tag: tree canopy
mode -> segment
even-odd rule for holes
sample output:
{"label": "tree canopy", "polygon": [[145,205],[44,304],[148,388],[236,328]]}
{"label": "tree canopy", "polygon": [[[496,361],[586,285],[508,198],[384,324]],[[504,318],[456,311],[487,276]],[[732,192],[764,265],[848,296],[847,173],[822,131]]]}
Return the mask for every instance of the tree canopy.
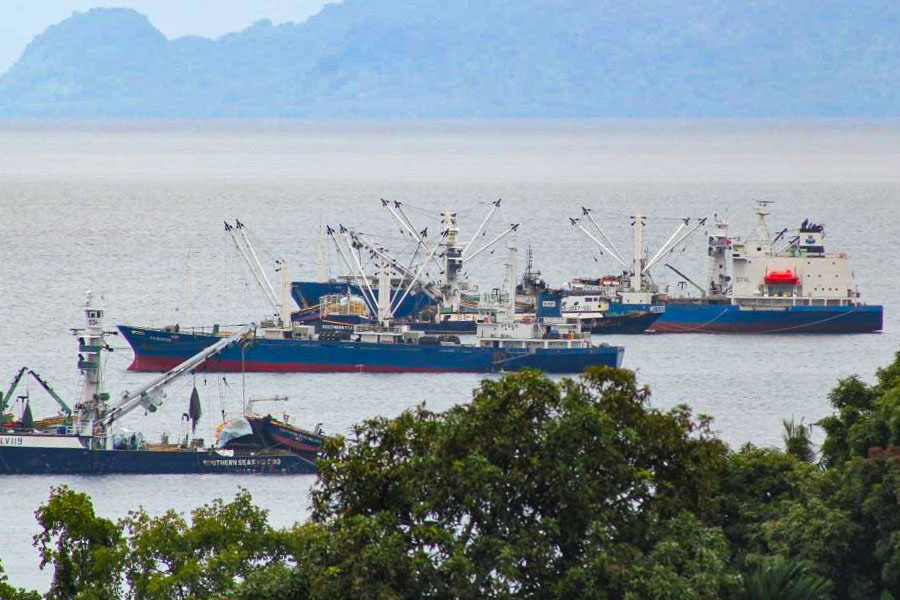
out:
{"label": "tree canopy", "polygon": [[[818,423],[827,434],[817,456],[809,426],[786,421],[785,450],[747,446],[733,451],[711,431],[709,418],[693,415],[685,405],[664,411],[651,405],[649,392],[629,370],[593,368],[578,379],[551,380],[533,371],[482,381],[470,402],[437,414],[420,405],[394,418],[376,417],[327,442],[311,500],[311,519],[284,531],[269,526],[266,512],[254,506],[248,493],[196,509],[188,518],[173,511],[154,517],[139,509],[117,523],[95,515],[88,497],[62,486],[36,513],[43,531],[34,538],[45,566],[53,568],[53,582],[45,598],[156,600],[161,598],[263,600],[359,598],[383,599],[426,598],[766,599],[900,597],[900,443],[900,355],[894,364],[879,371],[873,386],[853,377],[839,382],[829,397],[835,413]],[[31,600],[39,596],[10,587],[0,573],[0,596]]]}

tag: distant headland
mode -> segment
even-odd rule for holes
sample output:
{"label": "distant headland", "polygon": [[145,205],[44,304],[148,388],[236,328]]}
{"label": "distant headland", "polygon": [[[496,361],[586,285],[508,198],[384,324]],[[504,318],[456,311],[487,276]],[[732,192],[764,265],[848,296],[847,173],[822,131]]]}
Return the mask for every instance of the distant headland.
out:
{"label": "distant headland", "polygon": [[92,9],[50,27],[27,46],[18,62],[0,77],[0,117],[209,118],[293,117],[308,118],[721,117],[892,117],[900,115],[900,8],[897,0],[840,1],[800,0],[645,0],[637,3],[614,0],[347,0],[327,7],[305,22],[277,25],[261,20],[244,30],[212,40],[198,37],[166,38],[141,14],[129,9]]}

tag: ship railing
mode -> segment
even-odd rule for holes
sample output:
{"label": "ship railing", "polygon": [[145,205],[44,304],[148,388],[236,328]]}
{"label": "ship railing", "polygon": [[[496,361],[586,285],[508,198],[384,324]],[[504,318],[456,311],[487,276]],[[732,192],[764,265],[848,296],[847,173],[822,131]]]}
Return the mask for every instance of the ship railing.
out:
{"label": "ship railing", "polygon": [[848,306],[853,304],[853,299],[846,297],[815,297],[793,296],[732,296],[730,299],[732,304],[738,304],[743,306],[766,307],[776,307],[780,308],[792,306]]}
{"label": "ship railing", "polygon": [[372,325],[366,324],[356,325],[355,332],[363,333],[369,332],[388,333],[403,333],[403,328],[399,326],[395,326],[383,327],[376,324]]}
{"label": "ship railing", "polygon": [[181,326],[177,325],[164,327],[163,330],[172,333],[181,333],[195,335],[208,335],[226,337],[230,336],[235,330],[246,324],[236,324],[222,325],[216,324],[209,326]]}

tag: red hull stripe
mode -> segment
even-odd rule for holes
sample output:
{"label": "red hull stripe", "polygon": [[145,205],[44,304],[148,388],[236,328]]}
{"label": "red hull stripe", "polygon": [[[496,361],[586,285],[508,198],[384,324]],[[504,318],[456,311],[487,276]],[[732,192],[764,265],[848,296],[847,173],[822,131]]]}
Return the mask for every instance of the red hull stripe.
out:
{"label": "red hull stripe", "polygon": [[[452,369],[375,365],[366,364],[356,365],[314,364],[287,362],[283,363],[252,361],[248,361],[242,365],[241,361],[216,359],[211,359],[196,370],[200,372],[308,372],[328,373],[337,372],[379,373],[401,373],[410,372],[433,373],[456,372],[479,372],[477,371],[460,371]],[[164,372],[170,370],[182,362],[182,359],[169,357],[159,357],[137,356],[128,369],[132,371],[151,372]]]}

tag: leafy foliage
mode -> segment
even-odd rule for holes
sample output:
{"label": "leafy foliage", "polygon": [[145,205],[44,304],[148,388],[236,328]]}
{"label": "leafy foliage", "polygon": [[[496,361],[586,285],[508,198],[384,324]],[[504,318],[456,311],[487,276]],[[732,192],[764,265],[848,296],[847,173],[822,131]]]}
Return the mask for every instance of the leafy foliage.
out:
{"label": "leafy foliage", "polygon": [[[437,416],[421,407],[396,419],[374,419],[355,429],[356,440],[337,440],[329,446],[313,496],[313,521],[324,524],[339,519],[361,533],[371,528],[371,542],[359,539],[357,552],[345,556],[340,572],[351,562],[384,555],[412,596],[501,597],[545,594],[551,581],[568,594],[587,595],[584,564],[590,552],[599,551],[614,564],[603,567],[625,571],[632,558],[664,551],[656,545],[659,523],[686,512],[703,514],[726,448],[710,434],[706,422],[695,423],[684,406],[667,413],[648,408],[648,390],[638,387],[631,372],[607,368],[590,369],[581,382],[566,380],[557,384],[532,371],[482,383],[474,401]],[[614,578],[624,594],[635,587],[634,573],[620,573]]]}
{"label": "leafy foliage", "polygon": [[787,560],[779,556],[773,561],[745,580],[746,600],[824,600],[830,597],[831,584],[827,580],[809,573],[809,567],[805,562]]}
{"label": "leafy foliage", "polygon": [[[351,437],[328,440],[313,493],[311,521],[287,530],[275,530],[244,490],[228,503],[217,501],[193,511],[189,519],[172,511],[156,517],[138,509],[116,524],[95,514],[87,496],[59,487],[36,513],[43,530],[35,539],[44,566],[53,566],[53,581],[46,598],[92,600],[220,599],[241,600],[459,598],[720,599],[748,600],[806,598],[864,599],[900,596],[900,406],[900,354],[894,363],[878,372],[874,386],[852,377],[838,383],[830,397],[836,413],[820,422],[826,432],[820,465],[814,465],[809,426],[786,421],[786,451],[748,445],[733,452],[711,433],[708,418],[694,418],[684,405],[664,412],[651,406],[649,391],[638,385],[632,372],[606,368],[589,370],[581,379],[555,382],[533,371],[482,382],[471,403],[434,414],[421,405],[392,419],[375,418],[356,426]],[[0,569],[0,598],[35,600],[39,595],[10,587]]]}
{"label": "leafy foliage", "polygon": [[813,426],[803,424],[802,419],[798,424],[793,418],[783,421],[784,433],[783,437],[785,445],[786,452],[799,460],[812,463],[815,459],[815,453],[812,442],[810,438]]}
{"label": "leafy foliage", "polygon": [[123,563],[125,577],[135,597],[144,600],[163,600],[173,598],[209,599],[231,591],[235,584],[255,570],[277,564],[288,555],[287,534],[274,531],[267,521],[267,512],[254,506],[249,493],[244,489],[228,504],[218,500],[193,511],[191,524],[172,510],[159,517],[152,517],[142,510],[133,512],[119,524],[127,533],[129,550]]}
{"label": "leafy foliage", "polygon": [[16,588],[9,584],[8,583],[8,578],[6,575],[1,562],[0,563],[0,599],[7,600],[40,600],[40,596],[37,592],[29,591],[20,588]]}
{"label": "leafy foliage", "polygon": [[48,600],[111,600],[117,598],[120,581],[119,565],[122,559],[121,545],[122,539],[118,528],[112,521],[95,515],[92,503],[87,495],[76,492],[65,486],[52,489],[49,502],[36,510],[36,517],[43,531],[35,536],[34,541],[41,554],[41,568],[53,564],[54,571],[51,586],[47,596]]}

